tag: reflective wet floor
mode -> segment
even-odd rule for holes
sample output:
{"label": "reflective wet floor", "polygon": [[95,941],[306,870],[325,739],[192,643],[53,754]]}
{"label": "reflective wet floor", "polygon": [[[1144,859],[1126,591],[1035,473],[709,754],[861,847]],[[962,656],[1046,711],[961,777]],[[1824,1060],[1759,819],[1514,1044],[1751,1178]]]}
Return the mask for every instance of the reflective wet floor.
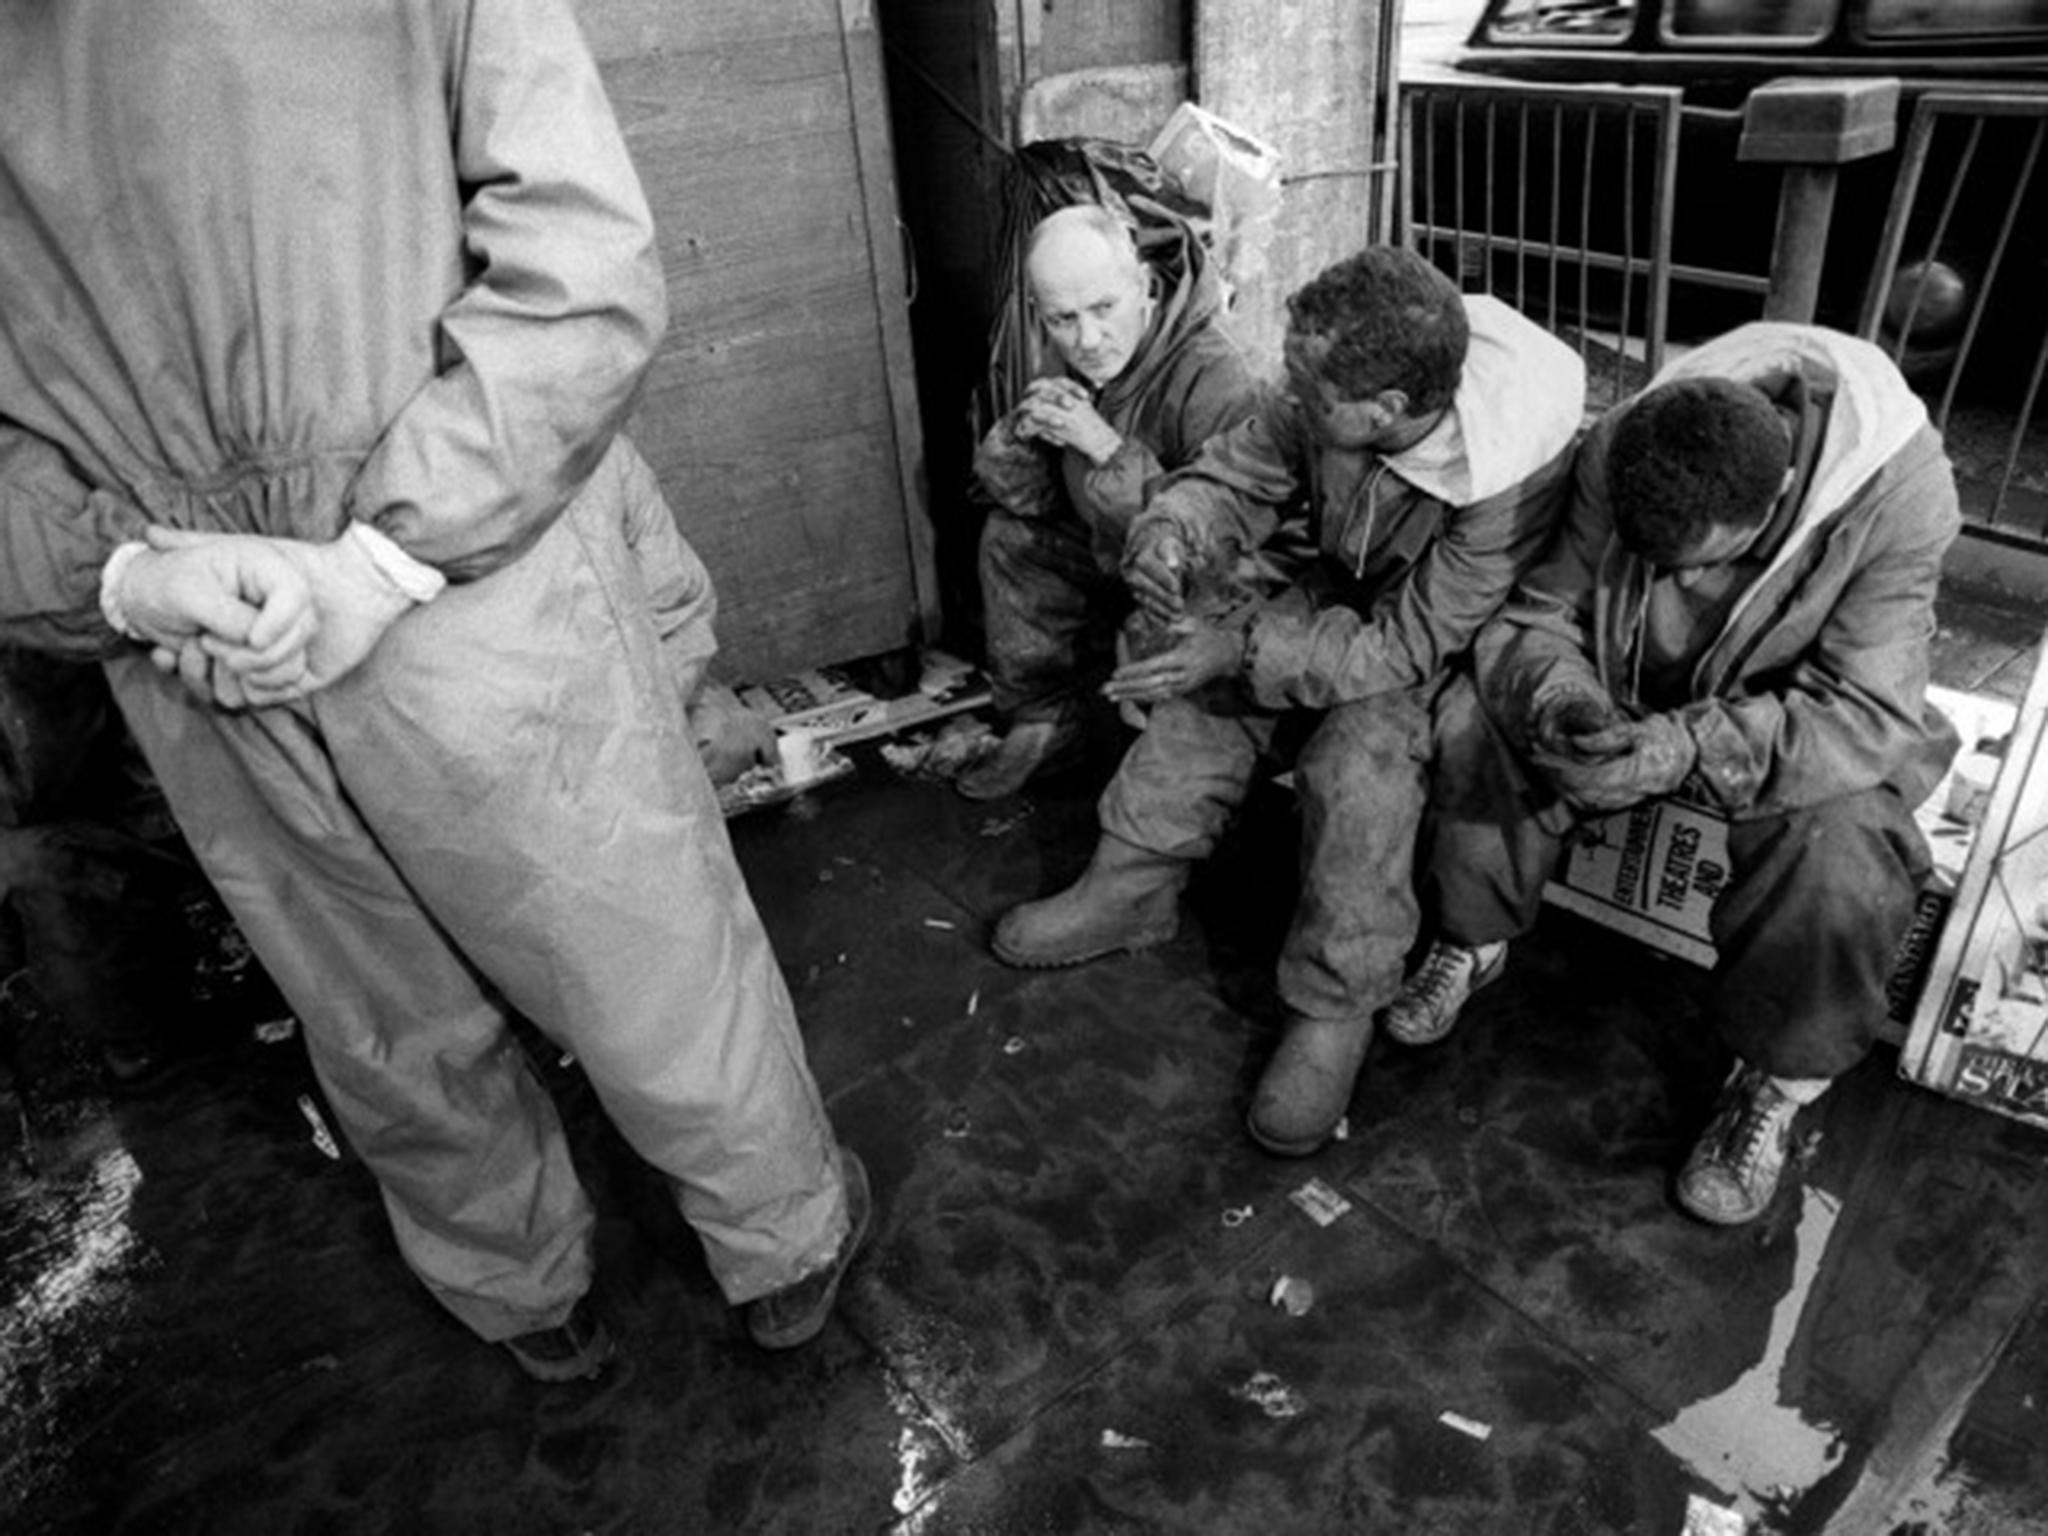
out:
{"label": "reflective wet floor", "polygon": [[[0,1528],[12,1532],[352,1532],[1017,1533],[1712,1533],[1726,1530],[1976,1536],[2048,1530],[2048,1136],[1900,1083],[1885,1049],[1805,1115],[1787,1188],[1755,1227],[1714,1231],[1676,1213],[1668,1189],[1726,1065],[1697,1020],[1688,967],[1552,912],[1447,1043],[1425,1052],[1375,1045],[1342,1142],[1296,1163],[1252,1147],[1240,1116],[1278,1025],[1269,974],[1286,918],[1295,823],[1285,794],[1262,789],[1226,851],[1198,875],[1173,944],[1066,972],[1012,972],[985,950],[996,914],[1077,874],[1094,835],[1088,774],[981,807],[860,750],[857,776],[734,824],[735,841],[797,997],[816,1072],[879,1197],[872,1242],[821,1340],[787,1358],[759,1354],[713,1289],[688,1230],[606,1124],[576,1070],[533,1041],[600,1206],[598,1300],[623,1343],[613,1374],[595,1386],[537,1387],[456,1327],[402,1269],[370,1179],[342,1146],[330,1157],[303,1105],[320,1106],[297,1039],[262,1040],[262,988],[228,966],[213,1053],[159,1096],[112,1101],[19,988],[0,1023]],[[2019,696],[2037,621],[1949,607],[1938,649],[1944,681]]]}

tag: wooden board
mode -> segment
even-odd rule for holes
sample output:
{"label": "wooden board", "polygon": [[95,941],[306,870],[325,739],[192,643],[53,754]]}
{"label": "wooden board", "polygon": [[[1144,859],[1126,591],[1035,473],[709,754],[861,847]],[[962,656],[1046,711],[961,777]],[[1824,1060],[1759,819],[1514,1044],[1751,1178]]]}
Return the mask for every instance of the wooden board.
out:
{"label": "wooden board", "polygon": [[764,677],[895,648],[934,622],[929,530],[918,480],[920,452],[878,43],[866,0],[754,0],[747,6],[694,6],[667,0],[581,0],[580,14],[655,214],[673,315],[630,429],[661,479],[681,526],[711,570],[720,594],[721,669],[732,678]]}

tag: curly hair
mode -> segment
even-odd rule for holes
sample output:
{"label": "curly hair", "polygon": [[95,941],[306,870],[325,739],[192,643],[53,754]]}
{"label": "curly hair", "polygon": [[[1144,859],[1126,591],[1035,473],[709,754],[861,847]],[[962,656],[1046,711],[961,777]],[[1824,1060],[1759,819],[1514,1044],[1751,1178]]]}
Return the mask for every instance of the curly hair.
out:
{"label": "curly hair", "polygon": [[1791,456],[1790,436],[1769,399],[1754,386],[1720,378],[1689,378],[1652,387],[1625,408],[1615,426],[1606,456],[1609,496],[1617,535],[1631,552],[1654,563],[1668,564],[1682,557],[1716,528],[1751,529],[1762,525],[1774,505]]}
{"label": "curly hair", "polygon": [[1449,406],[1459,383],[1469,341],[1469,327],[1463,299],[1452,280],[1414,252],[1395,246],[1370,246],[1325,269],[1288,299],[1291,325],[1298,334],[1322,338],[1330,344],[1320,370],[1343,400],[1365,400],[1386,389],[1399,389],[1408,396],[1410,415],[1422,415]]}

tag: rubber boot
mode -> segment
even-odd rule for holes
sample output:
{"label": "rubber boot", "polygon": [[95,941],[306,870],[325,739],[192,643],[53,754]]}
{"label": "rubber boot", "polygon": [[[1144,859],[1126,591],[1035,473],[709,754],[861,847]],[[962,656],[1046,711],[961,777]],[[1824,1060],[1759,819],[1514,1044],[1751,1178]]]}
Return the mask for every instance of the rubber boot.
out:
{"label": "rubber boot", "polygon": [[1278,1155],[1298,1157],[1313,1154],[1328,1140],[1347,1111],[1355,1083],[1373,1034],[1371,1018],[1317,1019],[1291,1015],[1278,1048],[1261,1077],[1247,1119],[1248,1132],[1260,1146]]}
{"label": "rubber boot", "polygon": [[1188,861],[1152,853],[1104,833],[1082,878],[1057,895],[1013,907],[996,925],[991,947],[998,958],[1015,967],[1046,968],[1072,965],[1121,950],[1138,950],[1171,940],[1178,928],[1178,898],[1192,868]]}

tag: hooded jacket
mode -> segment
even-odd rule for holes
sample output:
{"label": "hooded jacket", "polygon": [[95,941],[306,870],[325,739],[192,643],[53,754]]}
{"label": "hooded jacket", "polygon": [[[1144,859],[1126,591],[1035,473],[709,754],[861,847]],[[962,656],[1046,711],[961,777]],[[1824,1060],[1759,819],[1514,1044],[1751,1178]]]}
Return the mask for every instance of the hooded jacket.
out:
{"label": "hooded jacket", "polygon": [[[67,0],[64,5],[0,5],[0,640],[96,653],[118,645],[97,607],[98,575],[112,549],[150,524],[328,540],[361,518],[457,581],[493,571],[535,543],[593,471],[628,411],[667,314],[651,218],[569,6],[472,0],[309,8],[298,26],[278,24],[276,6]],[[366,123],[353,103],[386,99],[388,111]]]}
{"label": "hooded jacket", "polygon": [[1165,291],[1150,331],[1127,367],[1094,396],[1095,409],[1124,440],[1109,462],[1099,466],[1076,450],[1016,439],[1006,417],[987,433],[976,454],[975,473],[998,507],[1012,515],[1030,517],[1078,516],[1089,528],[1104,570],[1117,570],[1128,529],[1166,473],[1190,461],[1209,437],[1251,414],[1260,391],[1246,359],[1224,326],[1222,288],[1198,239],[1183,228],[1176,252],[1147,259]]}
{"label": "hooded jacket", "polygon": [[[1883,352],[1867,342],[1818,327],[1765,322],[1740,327],[1668,366],[1650,386],[1683,377],[1722,377],[1755,384],[1775,400],[1796,390],[1828,402],[1801,501],[1774,553],[1696,654],[1680,715],[1699,750],[1689,788],[1737,819],[1778,814],[1872,787],[1891,786],[1912,806],[1932,791],[1956,747],[1954,730],[1926,697],[1941,558],[1961,525],[1950,465],[1924,407]],[[1572,507],[1556,547],[1480,643],[1480,684],[1489,708],[1511,731],[1525,736],[1536,711],[1557,691],[1595,689],[1637,714],[1646,607],[1655,569],[1625,549],[1614,533],[1607,488],[1607,455],[1624,404],[1591,431],[1578,457]]]}
{"label": "hooded jacket", "polygon": [[1456,392],[1442,422],[1423,440],[1394,455],[1322,445],[1292,395],[1272,391],[1256,415],[1210,443],[1190,468],[1169,478],[1137,525],[1170,522],[1203,563],[1228,550],[1261,556],[1282,574],[1282,588],[1254,611],[1247,636],[1246,673],[1255,699],[1266,708],[1324,708],[1422,684],[1440,675],[1496,611],[1552,530],[1569,481],[1570,448],[1582,422],[1585,371],[1573,351],[1498,299],[1468,294],[1469,345]]}

